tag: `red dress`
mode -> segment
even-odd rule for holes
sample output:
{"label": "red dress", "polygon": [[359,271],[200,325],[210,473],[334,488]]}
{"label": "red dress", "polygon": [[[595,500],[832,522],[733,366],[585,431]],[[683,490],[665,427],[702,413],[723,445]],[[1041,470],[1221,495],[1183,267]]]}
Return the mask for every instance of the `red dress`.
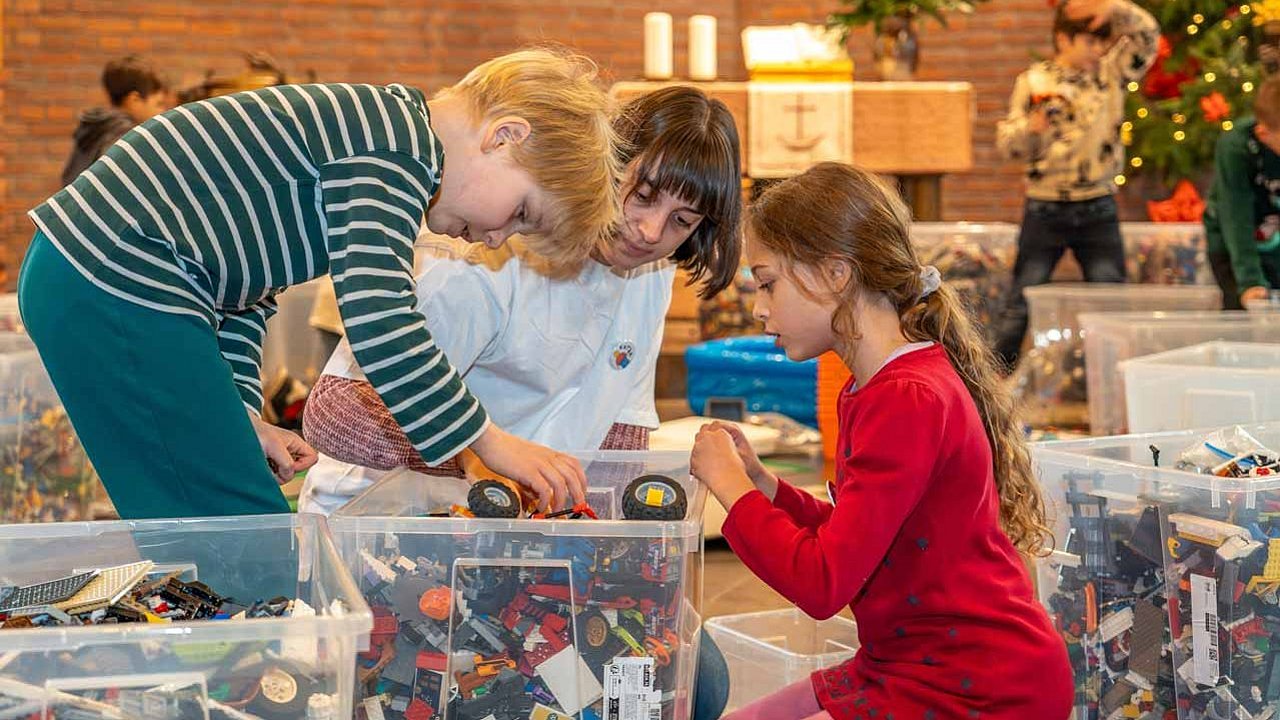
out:
{"label": "red dress", "polygon": [[834,506],[782,482],[773,503],[757,490],[741,498],[730,510],[723,532],[733,549],[754,573],[812,617],[826,619],[849,605],[857,622],[861,646],[854,658],[840,666],[816,672],[811,678],[819,705],[836,719],[913,720],[1064,720],[1071,712],[1073,685],[1066,651],[1033,593],[1028,571],[998,522],[999,504],[989,443],[973,400],[940,346],[935,345],[894,358],[861,389],[846,386],[839,399],[840,432]]}

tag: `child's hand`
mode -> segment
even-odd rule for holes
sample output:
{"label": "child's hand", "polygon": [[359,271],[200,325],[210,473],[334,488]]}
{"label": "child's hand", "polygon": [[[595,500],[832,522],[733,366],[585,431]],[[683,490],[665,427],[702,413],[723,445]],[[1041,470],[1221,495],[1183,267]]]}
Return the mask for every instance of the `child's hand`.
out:
{"label": "child's hand", "polygon": [[777,478],[765,468],[739,426],[733,423],[715,421],[704,426],[704,429],[721,430],[725,431],[731,438],[745,470],[749,478],[756,487],[772,497],[776,488]]}
{"label": "child's hand", "polygon": [[1043,134],[1049,130],[1050,125],[1047,112],[1043,107],[1032,110],[1028,116],[1027,125],[1029,131],[1036,134]]}
{"label": "child's hand", "polygon": [[1092,16],[1093,20],[1090,25],[1090,30],[1096,30],[1109,20],[1115,8],[1115,0],[1068,0],[1065,12],[1068,18],[1076,21]]}
{"label": "child's hand", "polygon": [[696,437],[691,457],[691,474],[702,482],[716,497],[725,509],[729,510],[737,500],[752,490],[752,482],[733,438],[726,429],[714,427],[715,423],[704,425]]}
{"label": "child's hand", "polygon": [[580,464],[575,458],[510,434],[491,424],[486,430],[470,447],[486,466],[498,474],[516,482],[537,496],[540,510],[546,512],[586,501],[586,478]]}
{"label": "child's hand", "polygon": [[269,424],[250,412],[251,423],[278,483],[282,485],[291,481],[297,473],[312,467],[318,460],[317,452],[299,436],[295,433]]}
{"label": "child's hand", "polygon": [[1241,294],[1241,304],[1255,301],[1266,300],[1269,295],[1269,288],[1262,286],[1255,286],[1244,290]]}

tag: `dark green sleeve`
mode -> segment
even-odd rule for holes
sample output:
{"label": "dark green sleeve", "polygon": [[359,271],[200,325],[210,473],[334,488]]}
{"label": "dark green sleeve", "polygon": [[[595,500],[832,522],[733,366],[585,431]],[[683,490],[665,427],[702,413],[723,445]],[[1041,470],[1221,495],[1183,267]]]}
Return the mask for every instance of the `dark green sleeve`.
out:
{"label": "dark green sleeve", "polygon": [[1254,215],[1254,197],[1255,189],[1252,179],[1254,168],[1246,144],[1240,136],[1234,133],[1226,133],[1219,139],[1215,154],[1215,182],[1218,188],[1216,210],[1223,241],[1226,247],[1237,286],[1241,292],[1255,286],[1268,286],[1259,258],[1255,236],[1258,219]]}

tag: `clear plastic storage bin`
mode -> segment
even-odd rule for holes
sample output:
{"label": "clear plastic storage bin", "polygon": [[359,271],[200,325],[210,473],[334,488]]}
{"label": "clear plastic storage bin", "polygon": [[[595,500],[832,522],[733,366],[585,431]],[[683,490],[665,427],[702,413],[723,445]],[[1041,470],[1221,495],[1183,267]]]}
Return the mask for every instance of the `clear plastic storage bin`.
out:
{"label": "clear plastic storage bin", "polygon": [[1123,434],[1129,428],[1125,409],[1124,378],[1119,363],[1126,360],[1215,340],[1280,343],[1280,313],[1218,312],[1159,312],[1140,313],[1083,313],[1079,317],[1085,349],[1090,431],[1094,436]]}
{"label": "clear plastic storage bin", "polygon": [[75,521],[90,519],[93,500],[100,489],[100,484],[74,432],[30,337],[20,332],[0,332],[0,523]]}
{"label": "clear plastic storage bin", "polygon": [[1172,223],[1126,222],[1121,224],[1121,232],[1125,247],[1126,277],[1130,283],[1186,285],[1214,285],[1215,281],[1207,263],[1203,223]]}
{"label": "clear plastic storage bin", "polygon": [[[1040,564],[1040,592],[1069,648],[1077,678],[1077,718],[1156,717],[1175,706],[1182,720],[1273,717],[1280,708],[1280,643],[1271,642],[1280,613],[1276,606],[1280,574],[1280,483],[1274,478],[1229,479],[1178,470],[1178,455],[1202,442],[1212,429],[1126,436],[1037,445],[1034,454],[1054,518],[1056,533],[1064,549]],[[1266,447],[1280,448],[1280,422],[1244,428]]]}
{"label": "clear plastic storage bin", "polygon": [[1125,380],[1126,405],[1130,428],[1135,432],[1152,432],[1228,424],[1280,420],[1280,344],[1222,342],[1216,341],[1131,359],[1120,364]]}
{"label": "clear plastic storage bin", "polygon": [[[153,577],[179,571],[183,580],[197,580],[245,605],[279,596],[303,601],[315,611],[313,616],[13,629],[0,629],[0,718],[121,718],[195,718],[217,720],[330,718],[337,720],[351,717],[355,658],[371,627],[370,612],[339,558],[322,516],[277,516],[0,526],[0,585],[23,585],[47,581],[85,570],[151,560]],[[307,711],[325,708],[327,715]]]}
{"label": "clear plastic storage bin", "polygon": [[965,301],[982,327],[991,332],[996,326],[995,321],[1003,308],[1012,280],[1012,272],[1017,249],[1018,225],[1004,223],[966,223],[918,222],[911,225],[911,237],[922,264],[937,266],[942,277]]}
{"label": "clear plastic storage bin", "polygon": [[842,663],[854,655],[859,645],[855,622],[839,615],[823,621],[815,620],[796,608],[783,609],[709,618],[705,629],[724,655],[730,675],[730,694],[727,709],[736,709],[810,676],[814,671]]}
{"label": "clear plastic storage bin", "polygon": [[[690,476],[687,453],[596,452],[577,454],[588,479],[588,502],[600,519],[517,519],[427,517],[454,504],[468,504],[468,485],[453,478],[427,482],[404,474],[388,477],[359,496],[330,518],[339,549],[376,615],[371,652],[360,661],[366,700],[387,718],[429,717],[436,710],[448,719],[526,720],[539,704],[565,717],[604,718],[603,703],[617,701],[627,717],[684,720],[690,716],[697,659],[702,587],[702,514],[706,490]],[[683,520],[626,520],[622,509],[636,501],[623,493],[636,477],[657,474],[672,479],[683,489],[687,504]]]}
{"label": "clear plastic storage bin", "polygon": [[1084,346],[1078,316],[1086,312],[1139,311],[1213,310],[1220,306],[1220,294],[1216,287],[1141,285],[1083,283],[1055,283],[1025,288],[1029,317],[1030,351],[1024,353],[1015,374],[1015,391],[1022,405],[1024,417],[1032,427],[1085,428],[1088,424],[1087,388]]}

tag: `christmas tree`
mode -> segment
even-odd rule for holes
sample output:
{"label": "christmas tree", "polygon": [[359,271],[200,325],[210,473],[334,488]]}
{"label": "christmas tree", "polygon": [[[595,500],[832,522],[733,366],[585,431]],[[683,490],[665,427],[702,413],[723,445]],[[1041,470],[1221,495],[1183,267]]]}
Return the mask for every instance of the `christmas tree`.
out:
{"label": "christmas tree", "polygon": [[[1156,17],[1162,28],[1158,60],[1143,81],[1129,83],[1127,119],[1121,134],[1128,148],[1127,176],[1153,176],[1168,187],[1180,180],[1200,181],[1212,166],[1215,144],[1223,132],[1229,131],[1240,117],[1252,115],[1253,92],[1263,77],[1257,51],[1267,21],[1280,22],[1280,0],[1267,0],[1252,4],[1214,0],[1135,0]],[[1126,178],[1121,175],[1116,182],[1123,184]]]}

